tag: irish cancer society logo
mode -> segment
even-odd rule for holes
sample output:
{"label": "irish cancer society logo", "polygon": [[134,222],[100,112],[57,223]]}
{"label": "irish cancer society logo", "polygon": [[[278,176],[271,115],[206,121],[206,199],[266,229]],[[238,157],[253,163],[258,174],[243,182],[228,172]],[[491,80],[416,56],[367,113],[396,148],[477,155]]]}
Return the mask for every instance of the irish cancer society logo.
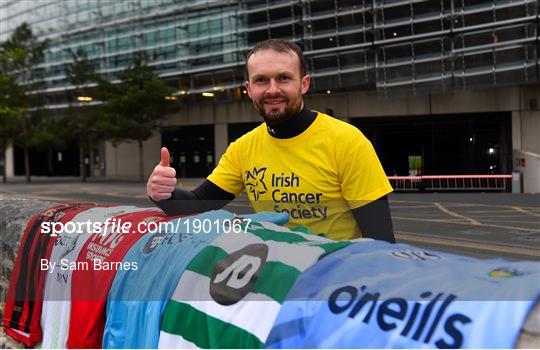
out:
{"label": "irish cancer society logo", "polygon": [[267,188],[265,182],[264,184],[264,179],[265,173],[267,169],[266,167],[258,169],[254,166],[252,173],[247,169],[246,174],[245,186],[248,191],[252,193],[255,200],[259,200],[260,195],[267,192]]}

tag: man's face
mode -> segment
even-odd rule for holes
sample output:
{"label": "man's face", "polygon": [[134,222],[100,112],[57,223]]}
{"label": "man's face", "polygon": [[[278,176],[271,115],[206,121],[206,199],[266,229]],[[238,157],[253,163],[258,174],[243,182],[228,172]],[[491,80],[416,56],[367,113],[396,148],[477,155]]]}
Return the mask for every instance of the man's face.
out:
{"label": "man's face", "polygon": [[303,101],[302,96],[309,90],[310,78],[308,75],[300,77],[300,70],[299,57],[292,51],[283,53],[268,49],[255,52],[248,60],[247,65],[249,76],[245,86],[248,94],[252,101],[255,108],[268,123],[274,125],[280,124],[290,119],[298,113],[303,107]]}

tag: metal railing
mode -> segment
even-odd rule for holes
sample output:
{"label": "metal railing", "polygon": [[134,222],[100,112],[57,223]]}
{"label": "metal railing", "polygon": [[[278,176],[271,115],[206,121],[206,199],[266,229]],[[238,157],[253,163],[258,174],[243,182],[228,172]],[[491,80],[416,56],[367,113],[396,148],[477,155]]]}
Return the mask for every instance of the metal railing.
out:
{"label": "metal railing", "polygon": [[512,175],[438,175],[436,176],[389,176],[388,178],[395,191],[435,191],[437,190],[444,191],[506,191]]}

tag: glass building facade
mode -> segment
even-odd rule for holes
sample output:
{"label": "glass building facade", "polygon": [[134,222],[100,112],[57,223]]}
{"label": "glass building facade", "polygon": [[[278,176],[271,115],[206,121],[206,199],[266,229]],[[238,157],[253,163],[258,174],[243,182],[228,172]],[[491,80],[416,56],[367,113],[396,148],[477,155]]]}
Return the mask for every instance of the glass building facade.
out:
{"label": "glass building facade", "polygon": [[[303,49],[312,80],[307,104],[329,114],[347,118],[364,132],[374,145],[388,174],[407,175],[409,156],[423,155],[426,169],[430,174],[463,174],[508,173],[530,154],[540,154],[538,142],[539,58],[539,5],[537,0],[212,0],[2,0],[0,4],[0,41],[5,40],[19,23],[28,22],[38,38],[50,40],[44,62],[39,69],[45,73],[44,95],[48,106],[60,114],[69,106],[78,104],[76,87],[71,86],[66,76],[66,67],[71,61],[71,53],[84,50],[98,72],[114,81],[116,74],[131,64],[135,53],[144,52],[149,66],[173,88],[179,108],[150,143],[149,148],[169,147],[180,176],[205,177],[230,142],[258,124],[243,87],[245,79],[244,55],[257,43],[268,38],[280,38],[297,42]],[[87,156],[93,173],[108,176],[131,176],[138,169],[128,156],[136,151],[124,145],[123,152],[106,145]],[[15,175],[22,172],[22,150],[15,148]],[[488,148],[498,148],[497,157],[485,155]],[[79,169],[75,160],[70,171],[75,174]],[[527,164],[540,164],[532,155]],[[47,159],[36,154],[33,159]]]}
{"label": "glass building facade", "polygon": [[177,95],[186,102],[211,101],[200,97],[202,91],[215,91],[213,101],[243,99],[242,86],[245,79],[244,60],[246,52],[258,42],[268,38],[281,38],[295,41],[304,48],[309,70],[313,77],[312,92],[363,90],[378,90],[386,94],[413,95],[475,87],[525,84],[539,82],[538,57],[538,2],[534,0],[442,0],[438,1],[324,0],[234,0],[205,1],[191,0],[49,0],[31,1],[5,0],[0,3],[1,20],[0,41],[5,40],[12,30],[23,21],[28,22],[39,37],[49,39],[50,44],[42,67],[45,71],[47,87],[45,91],[50,108],[61,108],[73,102],[66,92],[72,90],[65,73],[66,64],[71,60],[70,51],[84,50],[98,71],[114,80],[114,74],[129,65],[135,52],[144,51],[150,66],[175,89]]}

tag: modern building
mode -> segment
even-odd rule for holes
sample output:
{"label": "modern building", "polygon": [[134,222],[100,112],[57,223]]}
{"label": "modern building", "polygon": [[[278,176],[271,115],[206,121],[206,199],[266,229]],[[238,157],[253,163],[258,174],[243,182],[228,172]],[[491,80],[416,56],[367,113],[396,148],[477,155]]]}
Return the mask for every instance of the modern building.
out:
{"label": "modern building", "polygon": [[[145,144],[145,169],[149,174],[159,158],[159,146],[168,146],[179,175],[187,177],[204,177],[209,173],[230,142],[261,122],[243,89],[245,53],[258,42],[268,38],[291,39],[303,47],[313,82],[306,100],[309,107],[345,120],[359,127],[372,141],[388,175],[407,175],[419,172],[431,175],[476,174],[509,174],[513,171],[522,171],[525,192],[540,192],[540,133],[539,6],[537,0],[445,0],[439,1],[405,0],[384,1],[380,0],[237,0],[206,1],[166,0],[61,0],[15,1],[4,0],[0,4],[0,42],[19,24],[26,20],[40,37],[51,40],[45,61],[48,107],[59,112],[76,103],[74,89],[66,79],[65,68],[70,59],[70,50],[84,49],[98,71],[114,79],[115,73],[129,65],[135,52],[145,51],[150,65],[175,90],[179,105],[178,111],[168,117],[161,131]],[[107,143],[89,156],[88,169],[93,175],[120,178],[136,177],[138,165],[133,156],[137,145],[125,143],[116,148]],[[7,160],[8,171],[12,174],[22,173],[22,159],[13,148]],[[79,173],[75,160],[65,172]],[[61,161],[79,156],[75,153],[64,156]]]}

